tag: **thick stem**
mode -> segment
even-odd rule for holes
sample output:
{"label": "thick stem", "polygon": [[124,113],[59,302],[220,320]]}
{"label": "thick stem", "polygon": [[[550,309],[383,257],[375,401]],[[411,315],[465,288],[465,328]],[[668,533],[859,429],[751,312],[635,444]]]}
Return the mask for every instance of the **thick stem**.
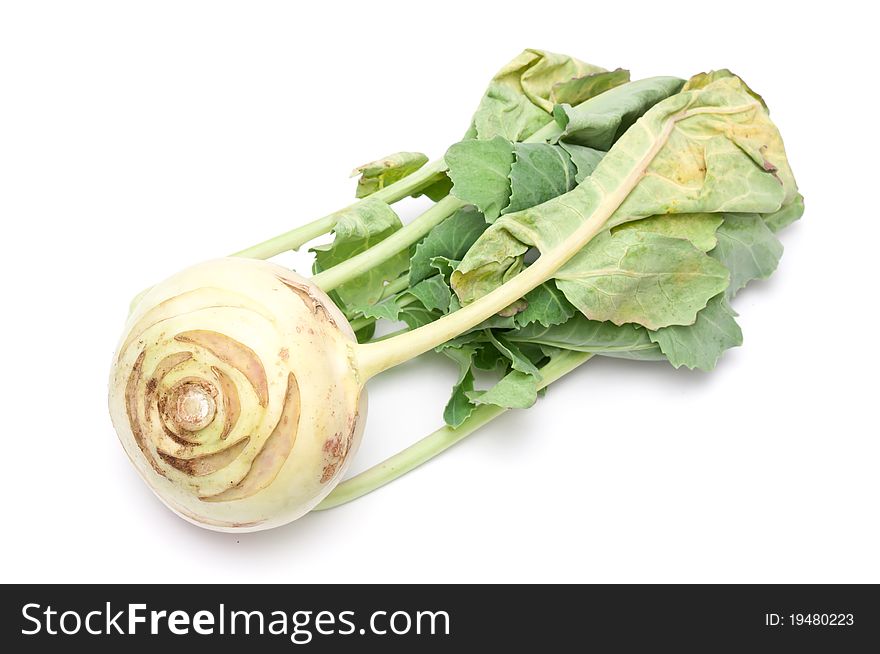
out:
{"label": "thick stem", "polygon": [[[345,209],[333,213],[302,226],[235,253],[234,256],[262,259],[270,258],[286,251],[297,249],[309,241],[332,230],[342,212],[359,204],[355,203]],[[442,158],[424,166],[410,175],[370,195],[369,198],[377,199],[392,204],[420,190],[429,184],[434,176],[446,170],[446,164]]]}
{"label": "thick stem", "polygon": [[414,220],[366,251],[313,276],[312,281],[326,292],[364,273],[415,243],[460,208],[466,204],[453,196],[447,196],[431,207]]}
{"label": "thick stem", "polygon": [[601,195],[601,199],[575,231],[560,244],[543,254],[530,266],[511,279],[478,300],[429,324],[392,339],[357,346],[356,352],[362,382],[381,372],[421,354],[463,333],[504,309],[550,278],[596,235],[603,230],[608,220],[644,176],[648,166],[663,146],[677,121],[690,114],[684,112],[668,119],[652,145],[621,182],[609,193]]}
{"label": "thick stem", "polygon": [[258,244],[237,252],[231,256],[259,259],[267,259],[289,250],[296,250],[306,243],[331,231],[335,226],[339,215],[334,213],[296,228]]}
{"label": "thick stem", "polygon": [[[341,483],[317,506],[315,510],[329,509],[351,501],[369,493],[396,479],[431,459],[505,412],[505,408],[492,405],[484,405],[476,408],[468,418],[457,428],[445,426],[383,462]],[[593,354],[570,351],[566,351],[555,357],[541,369],[542,379],[538,387],[542,388],[572,371],[590,358]]]}

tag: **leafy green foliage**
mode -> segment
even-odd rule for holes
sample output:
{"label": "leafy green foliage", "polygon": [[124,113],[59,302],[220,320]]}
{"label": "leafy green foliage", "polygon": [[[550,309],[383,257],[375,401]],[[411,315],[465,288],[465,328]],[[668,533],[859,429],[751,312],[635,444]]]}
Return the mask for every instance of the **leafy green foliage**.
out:
{"label": "leafy green foliage", "polygon": [[[667,361],[676,368],[712,370],[725,350],[742,344],[742,333],[729,302],[746,283],[771,275],[783,251],[775,233],[800,217],[804,208],[777,131],[760,96],[727,70],[702,73],[686,81],[670,76],[630,82],[626,70],[607,71],[562,55],[527,49],[494,77],[475,115],[465,140],[452,146],[445,155],[448,172],[437,179],[438,198],[450,193],[469,205],[434,228],[409,253],[408,288],[380,300],[379,286],[403,273],[398,261],[394,274],[363,282],[373,303],[357,305],[360,315],[404,323],[415,329],[479,300],[529,267],[532,255],[566,258],[550,277],[508,308],[436,348],[456,363],[459,371],[443,416],[449,426],[460,426],[480,404],[522,409],[536,402],[543,365],[562,352],[573,351],[646,361]],[[353,230],[362,240],[373,230],[379,235],[400,225],[375,219],[378,228]],[[383,174],[399,174],[421,159],[403,157]],[[593,222],[584,247],[565,250]],[[345,232],[335,247],[359,240]]]}
{"label": "leafy green foliage", "polygon": [[452,294],[450,289],[442,275],[437,274],[433,276],[423,280],[408,289],[407,293],[415,297],[426,310],[433,311],[448,312]]}
{"label": "leafy green foliage", "polygon": [[575,181],[578,184],[591,175],[606,152],[584,146],[561,142],[559,144],[568,154],[576,168]]}
{"label": "leafy green foliage", "polygon": [[524,51],[498,71],[491,81],[474,115],[466,138],[489,139],[499,135],[510,141],[523,141],[547,123],[556,102],[554,93],[559,92],[570,98],[578,97],[590,92],[600,92],[622,77],[620,73],[614,76],[594,81],[592,88],[585,89],[575,88],[573,80],[608,72],[603,69],[567,56],[545,51],[529,49]]}
{"label": "leafy green foliage", "polygon": [[590,320],[580,314],[576,314],[564,323],[547,327],[535,322],[505,335],[511,342],[540,344],[556,348],[601,354],[605,354],[644,350],[653,351],[658,349],[651,339],[648,331],[631,324],[617,326],[612,323]]}
{"label": "leafy green foliage", "polygon": [[389,185],[400,180],[419,169],[428,162],[428,156],[418,152],[398,152],[358,167],[352,173],[352,177],[359,176],[356,191],[356,198],[364,198]]}
{"label": "leafy green foliage", "polygon": [[438,269],[432,263],[433,257],[445,257],[449,260],[459,261],[487,227],[483,214],[471,207],[467,207],[458,211],[431,231],[424,239],[417,244],[410,260],[409,280],[412,285],[436,273]]}
{"label": "leafy green foliage", "polygon": [[723,222],[717,233],[718,244],[711,254],[731,272],[731,278],[726,297],[731,298],[750,281],[757,279],[766,279],[774,272],[782,255],[784,247],[759,214],[723,214]]}
{"label": "leafy green foliage", "polygon": [[[523,254],[532,246],[546,254],[561,246],[594,215],[607,216],[602,223],[607,228],[659,214],[688,214],[712,212],[775,212],[796,197],[796,187],[783,150],[781,138],[763,108],[745,90],[737,77],[719,79],[703,89],[679,93],[654,105],[637,124],[623,134],[590,175],[572,191],[530,209],[501,216],[475,243],[452,276],[453,289],[464,304],[484,295],[523,269]],[[649,252],[646,236],[625,242],[651,258],[650,274],[646,279],[653,290],[649,295],[659,306],[633,311],[645,298],[627,298],[621,312],[615,309],[625,288],[644,291],[644,287],[618,279],[595,285],[596,262],[609,258],[610,252],[629,253],[629,247],[614,247],[613,239],[596,237],[556,272],[559,286],[573,304],[586,311],[587,317],[640,322],[649,328],[693,323],[696,311],[721,290],[722,274],[701,256],[688,257],[699,269],[688,275],[684,269],[662,265],[662,255]],[[614,272],[614,277],[639,272],[639,257],[628,256],[628,268]],[[699,285],[694,294],[686,289],[689,278]],[[657,245],[669,244],[684,254],[683,246],[655,239]],[[597,296],[607,291],[616,294],[605,301]]]}
{"label": "leafy green foliage", "polygon": [[515,315],[516,326],[522,327],[536,322],[546,327],[566,322],[577,312],[576,308],[567,300],[554,281],[550,280],[530,291],[524,298],[526,307]]}
{"label": "leafy green foliage", "polygon": [[732,78],[736,78],[750,96],[756,99],[767,111],[767,105],[761,96],[754,91],[740,78],[733,73],[728,69],[720,69],[704,73],[700,73],[691,77],[685,85],[682,90],[691,90],[703,88],[715,81],[719,79]]}
{"label": "leafy green foliage", "polygon": [[459,376],[453,387],[451,396],[444,409],[444,422],[453,427],[457,427],[468,418],[476,406],[467,395],[473,391],[474,385],[473,360],[476,350],[473,346],[461,346],[463,347],[447,348],[442,352],[459,365]]}
{"label": "leafy green foliage", "polygon": [[568,152],[561,147],[544,143],[519,143],[514,146],[515,159],[509,169],[510,189],[509,202],[502,213],[509,213],[532,207],[570,191],[576,184],[577,168]]}
{"label": "leafy green foliage", "polygon": [[705,308],[699,312],[693,325],[687,326],[673,325],[650,333],[651,340],[659,345],[662,352],[674,367],[684,366],[694,369],[711,370],[725,349],[742,345],[742,332],[735,320],[735,314],[729,306],[723,294],[719,294],[710,300]]}
{"label": "leafy green foliage", "polygon": [[804,197],[798,193],[790,202],[777,211],[772,213],[761,215],[769,229],[775,233],[800,219],[804,211]]}
{"label": "leafy green foliage", "polygon": [[464,140],[450,147],[445,156],[453,184],[452,193],[460,199],[473,205],[484,214],[487,221],[493,222],[508,204],[510,193],[510,184],[509,175],[514,159],[514,148],[512,142],[497,135],[490,140]]}
{"label": "leafy green foliage", "polygon": [[452,180],[445,171],[438,173],[420,190],[414,193],[412,197],[419,197],[423,195],[436,202],[442,199],[448,195],[452,188]]}
{"label": "leafy green foliage", "polygon": [[630,81],[630,72],[622,69],[611,71],[594,73],[576,77],[554,84],[551,90],[551,100],[556,104],[575,106],[600,94]]}
{"label": "leafy green foliage", "polygon": [[512,370],[486,391],[467,391],[466,395],[472,405],[482,405],[489,404],[509,408],[528,408],[534,404],[537,398],[537,379],[533,376],[516,370]]}
{"label": "leafy green foliage", "polygon": [[491,224],[501,215],[535,206],[572,190],[578,184],[578,175],[590,173],[601,158],[602,153],[588,148],[573,146],[579,161],[574,161],[567,147],[545,143],[512,143],[498,136],[488,141],[466,140],[453,145],[447,150],[446,159],[453,184],[452,194],[480,210]]}
{"label": "leafy green foliage", "polygon": [[698,313],[713,296],[724,290],[729,282],[729,273],[725,267],[693,246],[689,241],[636,230],[626,230],[614,235],[605,232],[596,237],[587,248],[578,253],[556,276],[558,286],[572,303],[588,318],[617,324],[634,323],[653,329],[673,325],[692,325]]}
{"label": "leafy green foliage", "polygon": [[679,91],[685,81],[674,77],[654,77],[623,84],[583,102],[576,106],[565,104],[557,105],[554,111],[556,121],[562,131],[560,137],[564,141],[605,151],[641,116],[654,105]]}
{"label": "leafy green foliage", "polygon": [[709,252],[717,245],[716,231],[723,221],[723,216],[719,214],[705,213],[695,214],[672,214],[652,217],[625,223],[610,230],[613,234],[626,230],[630,230],[653,233],[670,237],[686,239],[702,252]]}

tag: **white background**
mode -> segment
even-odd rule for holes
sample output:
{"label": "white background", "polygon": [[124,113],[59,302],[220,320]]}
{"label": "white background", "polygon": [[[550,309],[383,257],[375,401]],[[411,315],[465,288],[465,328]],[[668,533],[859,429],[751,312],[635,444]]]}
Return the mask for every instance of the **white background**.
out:
{"label": "white background", "polygon": [[[789,3],[390,2],[375,3],[63,2],[4,3],[0,12],[0,218],[2,222],[2,420],[0,454],[2,493],[1,581],[212,582],[468,581],[709,582],[880,582],[877,305],[878,193],[874,23],[852,3]],[[351,167],[397,150],[422,150],[436,157],[461,136],[491,74],[526,46],[565,52],[605,67],[629,67],[637,77],[730,67],[764,95],[782,132],[807,205],[806,216],[782,234],[786,249],[778,274],[737,297],[746,345],[728,353],[711,375],[661,365],[596,359],[558,384],[533,409],[510,413],[418,471],[351,505],[308,517],[272,532],[232,536],[202,531],[167,512],[135,474],[115,438],[106,410],[106,382],[110,361],[132,294],[190,263],[228,253],[343,206],[353,194]],[[354,466],[360,470],[436,428],[455,372],[450,363],[430,354],[370,382],[370,424]],[[400,208],[407,220],[419,210],[413,202]]]}

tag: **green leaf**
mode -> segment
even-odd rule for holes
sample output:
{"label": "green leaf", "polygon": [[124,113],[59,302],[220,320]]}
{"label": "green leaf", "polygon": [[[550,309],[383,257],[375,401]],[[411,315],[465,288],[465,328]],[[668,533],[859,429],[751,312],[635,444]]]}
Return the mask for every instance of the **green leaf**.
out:
{"label": "green leaf", "polygon": [[550,280],[529,292],[524,298],[527,304],[527,308],[515,316],[516,325],[522,327],[537,322],[546,327],[567,322],[576,312],[575,307],[567,300],[562,292],[557,287],[554,281]]}
{"label": "green leaf", "polygon": [[687,325],[695,322],[697,312],[706,306],[709,299],[724,290],[729,282],[729,273],[725,267],[693,246],[689,241],[646,232],[628,230],[612,235],[606,232],[595,238],[556,274],[557,284],[569,300],[588,318],[617,324],[636,323],[652,329],[673,325]]}
{"label": "green leaf", "polygon": [[433,321],[448,312],[452,294],[444,278],[439,274],[424,280],[402,292],[371,305],[356,307],[356,312],[366,317],[393,321],[402,320],[412,329]]}
{"label": "green leaf", "polygon": [[496,314],[488,318],[475,327],[474,330],[482,330],[511,329],[515,327],[515,316],[509,315]]}
{"label": "green leaf", "polygon": [[415,329],[428,324],[440,318],[443,314],[438,311],[432,311],[417,303],[408,305],[400,310],[399,319],[403,321],[410,330]]}
{"label": "green leaf", "polygon": [[[523,256],[530,247],[506,230],[492,231],[490,226],[481,236],[451,274],[451,286],[462,304],[466,305],[482,297],[519,273],[524,267]],[[491,230],[493,235],[488,239],[484,238]]]}
{"label": "green leaf", "polygon": [[[584,223],[593,223],[588,233],[658,214],[689,214],[709,212],[775,212],[796,198],[797,190],[779,134],[762,107],[746,92],[738,78],[724,78],[698,90],[679,93],[657,104],[617,141],[589,177],[571,191],[535,207],[502,216],[481,235],[450,278],[453,289],[463,305],[476,300],[519,272],[523,266],[523,256],[531,246],[546,254],[562,247]],[[572,297],[575,285],[558,285],[576,307],[584,298]],[[568,274],[576,259],[565,266],[559,274]],[[706,297],[709,288],[704,286],[697,295]],[[762,162],[754,160],[758,152]]]}
{"label": "green leaf", "polygon": [[595,170],[599,163],[606,153],[603,151],[575,144],[561,142],[559,145],[567,151],[576,168],[575,182],[579,184]]}
{"label": "green leaf", "polygon": [[[551,358],[560,354],[561,350],[552,347],[539,344],[529,343],[517,343],[521,353],[538,368],[546,359]],[[506,342],[510,343],[503,334],[501,334],[504,338]]]}
{"label": "green leaf", "polygon": [[[489,139],[499,135],[510,141],[522,141],[550,121],[555,100],[551,98],[555,85],[577,78],[605,72],[602,68],[588,64],[568,56],[545,51],[528,49],[524,51],[498,71],[491,81],[474,115],[466,138]],[[574,91],[559,89],[564,93],[570,93]]]}
{"label": "green leaf", "polygon": [[602,72],[576,77],[557,83],[552,87],[551,98],[554,104],[566,104],[575,106],[591,98],[630,81],[630,72],[622,69],[617,69],[613,71]]}
{"label": "green leaf", "polygon": [[653,77],[617,86],[576,106],[561,104],[554,109],[554,117],[561,130],[560,140],[603,150],[607,150],[636,120],[657,103],[679,92],[685,81],[674,77]]}
{"label": "green leaf", "polygon": [[383,319],[391,321],[397,321],[402,307],[398,301],[399,297],[395,295],[370,305],[354,307],[353,310],[357,313],[368,318]]}
{"label": "green leaf", "polygon": [[698,213],[696,214],[675,214],[655,216],[622,224],[612,230],[612,234],[624,230],[633,230],[654,233],[671,237],[689,240],[695,247],[704,252],[709,252],[717,245],[716,231],[723,221],[722,215],[709,213]]}
{"label": "green leaf", "polygon": [[472,204],[483,213],[488,222],[494,221],[508,204],[510,195],[510,184],[509,175],[514,159],[514,151],[513,144],[501,137],[495,137],[490,140],[465,140],[451,146],[444,157],[449,169],[448,173],[453,182],[452,194],[465,202]]}
{"label": "green leaf", "polygon": [[507,358],[493,346],[491,342],[486,341],[479,343],[473,362],[474,367],[482,370],[493,371],[503,366],[505,370],[509,367]]}
{"label": "green leaf", "polygon": [[674,326],[666,327],[650,333],[651,340],[657,343],[663,353],[674,367],[678,368],[683,365],[691,369],[697,368],[706,371],[713,369],[721,355],[725,350],[742,344],[742,332],[735,319],[735,314],[727,303],[724,294],[719,294],[710,300],[706,307],[698,313],[696,322],[689,326]]}
{"label": "green leaf", "polygon": [[408,289],[405,293],[412,294],[428,311],[439,311],[444,314],[448,312],[451,298],[451,290],[442,275],[437,274],[422,281]]}
{"label": "green leaf", "polygon": [[801,218],[804,211],[804,199],[802,195],[798,194],[792,201],[775,212],[762,215],[763,220],[771,230],[775,233]]}
{"label": "green leaf", "polygon": [[710,255],[723,264],[731,272],[731,280],[726,294],[729,300],[749,282],[755,279],[766,279],[775,271],[783,251],[783,245],[758,214],[724,214],[723,223],[719,228],[717,234],[718,244]]}
{"label": "green leaf", "polygon": [[438,271],[444,278],[448,280],[453,272],[461,262],[444,256],[433,256],[430,260],[430,266],[433,271]]}
{"label": "green leaf", "polygon": [[485,331],[472,331],[460,335],[435,347],[435,351],[440,352],[450,348],[460,348],[465,345],[471,345],[478,349],[480,345],[488,341]]}
{"label": "green leaf", "polygon": [[435,274],[437,269],[430,264],[433,257],[443,256],[451,260],[459,261],[487,227],[484,217],[474,207],[466,207],[458,211],[429,232],[416,246],[410,261],[409,284],[415,284]]}
{"label": "green leaf", "polygon": [[487,391],[472,391],[466,392],[467,399],[474,405],[494,405],[507,408],[529,408],[534,404],[537,398],[537,391],[538,379],[531,375],[516,370],[512,370]]}
{"label": "green leaf", "polygon": [[707,73],[700,73],[691,77],[686,83],[682,89],[684,91],[704,88],[717,80],[731,77],[736,78],[750,96],[757,100],[767,111],[767,106],[762,97],[751,89],[743,80],[727,69],[718,69],[720,70],[711,71]]}
{"label": "green leaf", "polygon": [[666,358],[658,346],[654,345],[651,349],[619,351],[613,351],[598,353],[604,356],[614,358],[638,361],[664,361]]}
{"label": "green leaf", "polygon": [[[386,203],[368,198],[338,213],[339,218],[333,230],[335,238],[331,244],[312,247],[315,257],[314,272],[321,272],[366,250],[383,240],[402,227],[400,219]],[[385,283],[395,279],[408,269],[409,254],[403,251],[348,282],[337,287],[333,293],[344,308],[352,306],[360,307],[375,304],[383,294]]]}
{"label": "green leaf", "polygon": [[453,388],[451,396],[444,410],[444,421],[453,428],[462,424],[470,415],[475,407],[467,395],[474,389],[474,377],[472,369],[472,365],[475,349],[469,345],[456,348],[445,348],[442,353],[457,363],[459,367],[459,377]]}
{"label": "green leaf", "polygon": [[568,152],[559,146],[542,143],[516,143],[514,147],[515,159],[509,170],[510,188],[509,204],[503,209],[502,213],[517,211],[537,205],[569,191],[576,185],[577,169]]}
{"label": "green leaf", "polygon": [[506,332],[503,337],[510,342],[538,344],[562,349],[601,354],[608,354],[635,351],[659,351],[658,347],[650,340],[649,331],[631,324],[618,326],[611,323],[590,320],[579,314],[562,324],[546,327],[534,323],[513,331]]}
{"label": "green leaf", "polygon": [[[501,214],[520,210],[537,205],[569,191],[576,185],[578,170],[567,150],[559,146],[542,143],[511,143],[498,136],[488,141],[466,140],[451,146],[445,158],[449,167],[449,174],[453,181],[452,194],[464,201],[472,204],[484,214],[487,222],[493,222]],[[596,159],[591,151],[583,158]]]}
{"label": "green leaf", "polygon": [[371,323],[367,325],[355,332],[355,336],[358,343],[365,343],[371,340],[374,335],[375,331],[375,323]]}
{"label": "green leaf", "polygon": [[359,175],[356,193],[356,198],[364,198],[389,185],[402,179],[419,169],[428,162],[428,156],[418,152],[398,152],[358,167],[352,173],[352,177]]}
{"label": "green leaf", "polygon": [[519,349],[515,344],[507,341],[501,335],[497,335],[493,332],[489,330],[486,334],[490,341],[500,353],[506,357],[510,362],[511,369],[540,378],[540,374],[537,368]]}
{"label": "green leaf", "polygon": [[451,192],[452,186],[452,181],[445,171],[436,174],[421,190],[413,193],[413,197],[427,196],[432,201],[437,202],[445,197]]}

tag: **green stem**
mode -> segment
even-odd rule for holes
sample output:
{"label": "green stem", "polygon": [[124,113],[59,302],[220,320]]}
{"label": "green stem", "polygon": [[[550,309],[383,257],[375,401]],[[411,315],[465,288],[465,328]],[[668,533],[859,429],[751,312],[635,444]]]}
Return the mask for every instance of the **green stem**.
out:
{"label": "green stem", "polygon": [[268,240],[235,253],[231,256],[259,259],[267,259],[289,250],[296,250],[306,243],[331,231],[335,227],[339,214],[334,213],[284,233]]}
{"label": "green stem", "polygon": [[[341,483],[317,506],[315,510],[324,510],[344,504],[369,493],[389,483],[431,459],[505,412],[505,408],[492,405],[483,405],[476,408],[466,420],[457,428],[445,426],[383,462]],[[589,353],[566,351],[555,357],[540,370],[542,378],[538,388],[543,388],[576,368],[588,360],[593,355]]]}
{"label": "green stem", "polygon": [[375,338],[371,341],[375,342],[389,339],[397,336],[408,331],[409,331],[409,327],[403,327],[403,328]]}
{"label": "green stem", "polygon": [[435,227],[466,204],[453,196],[447,196],[431,207],[414,220],[364,252],[334,266],[313,276],[312,281],[326,292],[364,273],[420,240]]}
{"label": "green stem", "polygon": [[[238,252],[231,256],[266,259],[286,251],[297,249],[307,242],[332,230],[342,212],[357,206],[359,202],[338,211]],[[446,164],[442,158],[424,166],[410,175],[370,195],[369,198],[376,199],[391,204],[411,195],[429,184],[434,176],[446,170]]]}
{"label": "green stem", "polygon": [[388,283],[385,287],[382,294],[381,299],[385,299],[402,291],[409,287],[409,272]]}

